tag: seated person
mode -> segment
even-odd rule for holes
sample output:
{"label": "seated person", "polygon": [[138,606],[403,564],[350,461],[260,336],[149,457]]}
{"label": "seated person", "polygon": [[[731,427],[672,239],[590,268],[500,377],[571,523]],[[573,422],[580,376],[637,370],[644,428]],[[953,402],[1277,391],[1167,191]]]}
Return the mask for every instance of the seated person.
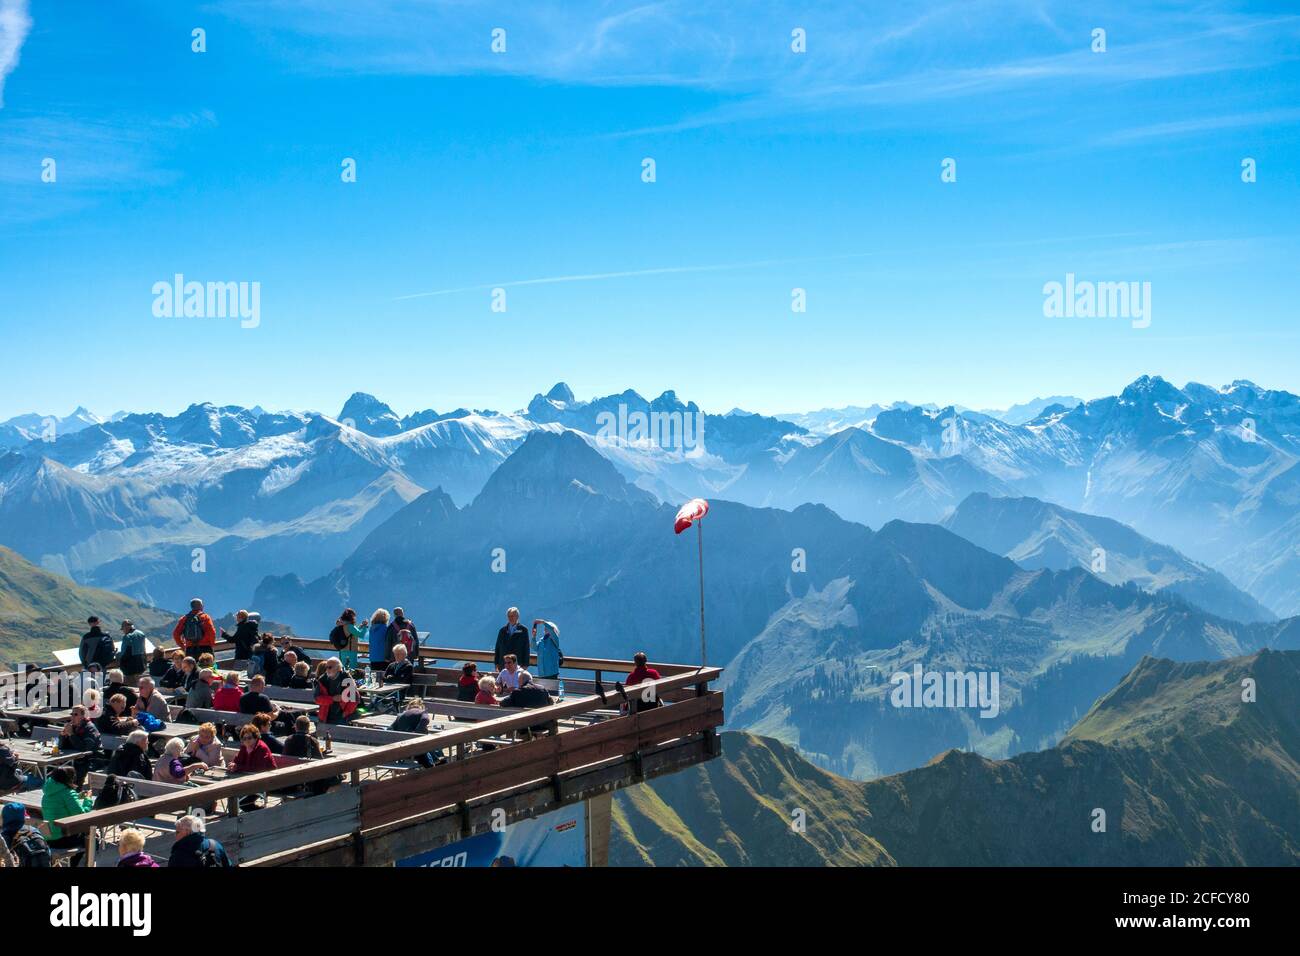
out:
{"label": "seated person", "polygon": [[115,866],[127,868],[158,868],[158,864],[149,853],[144,852],[145,836],[141,830],[129,827],[121,830],[119,835],[117,845],[120,858]]}
{"label": "seated person", "polygon": [[266,745],[272,754],[283,754],[283,743],[270,732],[273,721],[273,715],[266,713],[257,713],[251,719],[250,724],[257,728],[261,739]]}
{"label": "seated person", "polygon": [[293,733],[284,740],[282,751],[284,755],[305,759],[320,759],[324,755],[319,742],[313,734],[314,729],[310,717],[305,714],[300,714],[295,720]]}
{"label": "seated person", "polygon": [[290,689],[310,689],[315,685],[310,675],[310,667],[308,663],[300,660],[294,664],[294,673],[286,686]]}
{"label": "seated person", "polygon": [[127,706],[127,700],[125,696],[119,693],[110,697],[104,712],[96,722],[97,727],[103,735],[124,736],[139,727],[139,721],[130,716]]}
{"label": "seated person", "polygon": [[205,858],[212,860],[220,867],[229,868],[234,866],[221,843],[206,836],[204,818],[193,815],[186,815],[176,820],[175,831],[176,839],[172,847],[168,861],[168,869],[188,867],[203,867]]}
{"label": "seated person", "polygon": [[462,667],[462,672],[457,685],[457,701],[464,702],[473,702],[477,695],[480,676],[475,662],[467,662]]}
{"label": "seated person", "polygon": [[155,781],[174,784],[188,783],[190,771],[206,769],[206,765],[200,763],[184,764],[181,758],[185,748],[185,742],[179,738],[171,738],[165,744],[161,755],[155,764],[152,777]]}
{"label": "seated person", "polygon": [[250,672],[250,676],[256,671],[269,678],[274,677],[279,665],[279,653],[275,646],[274,637],[269,634],[264,634],[250,661]]}
{"label": "seated person", "polygon": [[325,663],[325,672],[317,679],[315,699],[318,706],[318,720],[329,723],[338,723],[348,721],[358,705],[358,694],[353,677],[343,670],[339,657],[329,657]]}
{"label": "seated person", "polygon": [[86,754],[74,760],[75,777],[79,786],[83,783],[88,772],[92,756],[99,751],[101,744],[101,736],[99,730],[88,717],[87,707],[81,703],[71,707],[71,716],[60,730],[59,747],[61,751]]}
{"label": "seated person", "polygon": [[189,709],[199,708],[204,709],[214,709],[214,696],[211,684],[216,674],[211,669],[202,669],[199,673],[199,677],[187,694],[184,706]]}
{"label": "seated person", "polygon": [[200,670],[213,669],[215,665],[215,656],[211,653],[204,653],[199,655],[196,661],[196,665]]}
{"label": "seated person", "polygon": [[288,687],[290,681],[294,675],[294,669],[298,661],[297,655],[292,651],[286,651],[281,657],[280,662],[271,681],[274,686],[281,687]]}
{"label": "seated person", "polygon": [[222,747],[221,742],[217,737],[217,729],[214,723],[206,722],[200,725],[198,735],[189,741],[181,758],[182,763],[186,765],[200,763],[210,767],[217,767],[221,765],[222,759]]}
{"label": "seated person", "polygon": [[180,687],[187,692],[191,689],[198,680],[199,670],[197,661],[192,657],[187,657],[182,658],[181,665],[181,669],[182,681]]}
{"label": "seated person", "polygon": [[520,669],[516,655],[512,654],[506,654],[503,660],[503,666],[497,675],[497,692],[504,694],[519,688],[518,677]]}
{"label": "seated person", "polygon": [[535,708],[550,706],[553,702],[549,694],[544,688],[532,681],[531,674],[526,670],[519,670],[519,687],[500,702],[502,707],[512,707]]}
{"label": "seated person", "polygon": [[18,867],[39,868],[47,868],[51,866],[51,853],[44,837],[37,828],[26,822],[27,818],[26,809],[21,803],[11,802],[5,804],[0,815],[0,833],[8,850],[13,856]]}
{"label": "seated person", "polygon": [[231,671],[226,673],[222,686],[213,695],[213,709],[234,712],[239,712],[243,694],[240,685],[238,672]]}
{"label": "seated person", "polygon": [[140,678],[138,696],[135,706],[136,713],[143,711],[147,712],[157,717],[164,722],[171,719],[168,702],[157,692],[154,680],[147,675]]}
{"label": "seated person", "polygon": [[253,773],[275,769],[272,755],[267,745],[262,739],[258,728],[250,723],[240,729],[240,748],[228,766],[231,771]]}
{"label": "seated person", "polygon": [[183,651],[177,649],[171,652],[171,664],[159,680],[159,686],[164,689],[174,690],[184,685],[186,677],[183,667],[185,656]]}
{"label": "seated person", "polygon": [[169,671],[170,663],[164,650],[160,645],[153,650],[148,667],[148,675],[158,682]]}
{"label": "seated person", "polygon": [[119,669],[112,669],[107,672],[107,685],[104,690],[104,696],[109,699],[116,694],[122,694],[126,699],[128,711],[133,711],[137,700],[136,690],[126,684],[123,672]]}
{"label": "seated person", "polygon": [[296,660],[308,662],[309,668],[313,660],[309,653],[304,649],[296,644],[290,636],[286,635],[281,637],[279,650],[282,657],[289,653],[293,653]]}
{"label": "seated person", "polygon": [[125,741],[111,755],[106,773],[114,774],[120,778],[132,777],[142,779],[151,779],[153,775],[153,767],[148,755],[149,735],[145,730],[135,730],[130,733]]}
{"label": "seated person", "polygon": [[498,701],[495,695],[496,683],[492,677],[485,676],[480,679],[478,686],[478,691],[474,699],[474,703],[488,705],[497,705]]}
{"label": "seated person", "polygon": [[408,657],[408,651],[404,644],[394,644],[392,649],[393,659],[384,671],[383,680],[384,684],[410,684],[413,679],[414,668]]}
{"label": "seated person", "polygon": [[93,799],[79,790],[75,783],[74,768],[67,766],[54,767],[46,779],[42,789],[41,815],[49,832],[48,845],[54,849],[75,849],[80,851],[72,855],[68,861],[72,867],[80,866],[84,859],[87,840],[85,833],[66,833],[52,821],[85,813],[93,809]]}
{"label": "seated person", "polygon": [[249,679],[248,689],[241,697],[238,710],[241,714],[251,715],[259,713],[266,713],[271,714],[273,718],[278,714],[278,708],[265,693],[267,683],[263,675],[257,675]]}
{"label": "seated person", "polygon": [[[424,701],[419,698],[411,698],[406,703],[403,713],[396,718],[390,728],[392,730],[413,733],[430,733],[430,716],[427,712]],[[432,767],[441,757],[441,750],[417,755],[414,759],[421,767]]]}

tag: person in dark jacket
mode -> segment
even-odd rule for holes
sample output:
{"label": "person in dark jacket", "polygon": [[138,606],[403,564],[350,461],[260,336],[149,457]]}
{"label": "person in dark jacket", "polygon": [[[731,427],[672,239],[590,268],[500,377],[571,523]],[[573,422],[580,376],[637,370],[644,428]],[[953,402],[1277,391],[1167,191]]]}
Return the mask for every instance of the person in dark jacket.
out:
{"label": "person in dark jacket", "polygon": [[[406,703],[403,713],[396,718],[389,730],[411,733],[430,733],[431,716],[427,713],[424,701],[418,698],[411,698]],[[442,750],[417,755],[414,759],[421,767],[432,767],[442,757]]]}
{"label": "person in dark jacket", "polygon": [[266,682],[262,675],[257,675],[249,679],[247,690],[240,699],[239,712],[243,714],[250,715],[261,713],[269,713],[273,717],[278,714],[278,708],[265,693]]}
{"label": "person in dark jacket", "polygon": [[254,652],[260,664],[260,673],[269,681],[274,677],[279,666],[279,652],[275,646],[273,636],[264,634],[261,638],[261,643]]}
{"label": "person in dark jacket", "polygon": [[519,623],[520,614],[518,608],[512,607],[507,610],[507,623],[498,632],[494,653],[496,670],[501,670],[504,666],[506,654],[515,654],[520,666],[526,668],[531,660],[531,648],[528,630]]}
{"label": "person in dark jacket", "polygon": [[309,667],[312,663],[312,659],[309,653],[304,649],[294,643],[292,637],[288,635],[281,636],[279,649],[281,658],[290,653],[294,653],[296,661],[304,661],[308,663]]}
{"label": "person in dark jacket", "polygon": [[294,675],[294,669],[299,659],[294,651],[285,651],[282,655],[280,662],[271,681],[274,686],[287,688]]}
{"label": "person in dark jacket", "polygon": [[236,627],[233,634],[227,634],[223,629],[221,636],[223,640],[232,641],[234,645],[234,656],[237,661],[249,660],[260,643],[259,623],[257,619],[252,619],[246,610],[240,609],[236,614]]}
{"label": "person in dark jacket", "polygon": [[265,744],[272,754],[284,754],[284,744],[270,732],[273,721],[272,715],[265,713],[256,713],[250,720],[251,725],[257,728],[261,741]]}
{"label": "person in dark jacket", "polygon": [[519,687],[513,691],[501,702],[501,706],[506,707],[538,708],[549,706],[554,702],[546,690],[532,681],[530,673],[523,669],[519,674]]}
{"label": "person in dark jacket", "polygon": [[51,866],[51,853],[46,840],[37,828],[27,823],[26,808],[21,803],[11,802],[5,804],[0,815],[0,833],[8,849],[13,855],[19,867],[40,868],[47,868]]}
{"label": "person in dark jacket", "polygon": [[116,650],[112,637],[102,630],[99,618],[92,615],[86,620],[91,629],[82,636],[78,651],[81,665],[88,670],[93,663],[101,669],[109,668],[116,656]]}
{"label": "person in dark jacket", "polygon": [[139,728],[139,721],[131,716],[131,712],[127,709],[125,696],[119,693],[110,697],[102,715],[95,722],[101,734],[116,736],[124,736],[134,730]]}
{"label": "person in dark jacket", "polygon": [[158,683],[161,688],[169,690],[180,688],[185,684],[186,676],[183,665],[185,657],[184,653],[178,649],[171,652],[169,667],[159,679]]}
{"label": "person in dark jacket", "polygon": [[126,698],[128,711],[134,710],[138,697],[136,690],[125,682],[125,674],[119,669],[111,669],[106,673],[107,683],[104,690],[104,699],[111,699],[114,695],[121,694]]}
{"label": "person in dark jacket", "polygon": [[412,684],[414,670],[411,662],[408,658],[405,645],[398,643],[392,647],[393,660],[384,671],[383,680],[385,684]]}
{"label": "person in dark jacket", "polygon": [[[519,686],[500,702],[502,707],[541,708],[551,705],[553,701],[546,690],[532,681],[531,674],[526,670],[520,670],[519,675]],[[528,729],[528,734],[535,736],[547,732],[547,725],[534,725]]]}
{"label": "person in dark jacket", "polygon": [[293,676],[289,680],[287,686],[290,689],[312,689],[314,686],[314,682],[311,676],[308,663],[304,661],[298,661],[294,666]]}
{"label": "person in dark jacket", "polygon": [[480,677],[476,662],[467,662],[462,667],[462,674],[458,680],[457,687],[457,701],[464,702],[473,702],[477,694]]}
{"label": "person in dark jacket", "polygon": [[173,845],[168,861],[168,868],[183,867],[205,867],[205,859],[220,867],[229,868],[234,866],[220,842],[206,836],[204,820],[191,815],[179,817],[175,825],[176,840]]}
{"label": "person in dark jacket", "polygon": [[402,631],[408,631],[410,643],[408,647],[408,657],[414,666],[423,669],[423,665],[419,653],[419,634],[414,621],[405,616],[403,607],[394,607],[390,627],[389,638],[391,647],[396,645],[401,639]]}
{"label": "person in dark jacket", "polygon": [[101,738],[99,730],[88,717],[87,708],[81,704],[72,706],[70,718],[60,730],[59,745],[60,751],[81,753],[85,755],[74,760],[73,764],[76,781],[79,787],[84,782],[89,769],[92,757],[100,750]]}
{"label": "person in dark jacket", "polygon": [[320,743],[312,734],[313,726],[310,717],[304,713],[295,718],[294,732],[287,737],[283,743],[282,749],[283,755],[306,759],[321,759],[323,755]]}
{"label": "person in dark jacket", "polygon": [[170,667],[170,663],[162,647],[160,646],[154,649],[149,663],[148,670],[149,676],[156,681],[160,681],[168,672]]}
{"label": "person in dark jacket", "polygon": [[151,780],[153,776],[153,763],[148,754],[149,734],[141,729],[130,733],[127,738],[113,753],[108,765],[107,773],[114,774],[120,778],[136,777],[142,779]]}

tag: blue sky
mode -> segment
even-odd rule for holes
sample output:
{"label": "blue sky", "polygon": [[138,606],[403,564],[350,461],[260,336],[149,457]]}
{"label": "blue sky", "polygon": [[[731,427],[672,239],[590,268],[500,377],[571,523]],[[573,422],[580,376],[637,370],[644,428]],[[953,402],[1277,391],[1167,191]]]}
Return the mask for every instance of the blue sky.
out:
{"label": "blue sky", "polygon": [[[1220,385],[1237,378],[1300,391],[1296,314],[1300,19],[1286,3],[1112,3],[995,2],[855,4],[541,2],[506,4],[268,0],[198,4],[0,0],[0,348],[6,356],[0,419],[22,412],[178,410],[195,401],[335,411],[353,390],[373,391],[400,412],[463,405],[513,410],[562,379],[583,398],[633,387],[650,396],[669,388],[711,410],[787,411],[904,399],[996,408],[1044,394],[1108,395],[1144,372]],[[1042,285],[1070,273],[1096,281],[1151,282],[1152,321],[1044,318]],[[260,282],[260,325],[247,330],[231,319],[154,317],[152,285],[179,273],[192,280]],[[807,313],[790,312],[793,287],[807,289]],[[1241,182],[1242,158],[1257,160],[1258,182]],[[943,158],[957,159],[957,182],[940,182]],[[807,53],[790,51],[793,28],[807,30]],[[357,160],[357,183],[340,181],[343,158]],[[507,312],[493,313],[490,289],[505,287]],[[657,182],[641,182],[642,158],[655,158]],[[207,53],[191,52],[193,28],[206,30]],[[44,158],[56,159],[57,182],[40,181]],[[495,27],[506,29],[506,53],[489,49]],[[1106,29],[1106,53],[1090,50],[1096,27]]]}

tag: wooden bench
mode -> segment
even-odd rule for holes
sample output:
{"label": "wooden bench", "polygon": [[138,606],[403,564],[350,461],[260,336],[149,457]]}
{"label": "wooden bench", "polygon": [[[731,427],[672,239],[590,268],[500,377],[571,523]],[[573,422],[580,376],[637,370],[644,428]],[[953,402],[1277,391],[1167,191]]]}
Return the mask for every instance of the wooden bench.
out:
{"label": "wooden bench", "polygon": [[[39,743],[48,741],[52,743],[60,742],[61,728],[54,726],[39,726],[32,729],[31,739]],[[126,741],[127,737],[115,735],[100,735],[100,747],[102,751],[111,752],[117,749]],[[87,756],[91,756],[92,752],[87,752]]]}

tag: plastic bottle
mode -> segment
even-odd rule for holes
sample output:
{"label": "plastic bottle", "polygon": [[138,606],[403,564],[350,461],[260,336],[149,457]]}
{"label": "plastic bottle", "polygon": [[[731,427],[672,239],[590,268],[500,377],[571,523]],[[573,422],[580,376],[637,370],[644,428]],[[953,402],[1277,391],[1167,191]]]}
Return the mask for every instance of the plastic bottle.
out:
{"label": "plastic bottle", "polygon": [[558,679],[557,690],[557,696],[559,700],[563,700],[565,697],[565,687],[563,678],[562,677]]}

